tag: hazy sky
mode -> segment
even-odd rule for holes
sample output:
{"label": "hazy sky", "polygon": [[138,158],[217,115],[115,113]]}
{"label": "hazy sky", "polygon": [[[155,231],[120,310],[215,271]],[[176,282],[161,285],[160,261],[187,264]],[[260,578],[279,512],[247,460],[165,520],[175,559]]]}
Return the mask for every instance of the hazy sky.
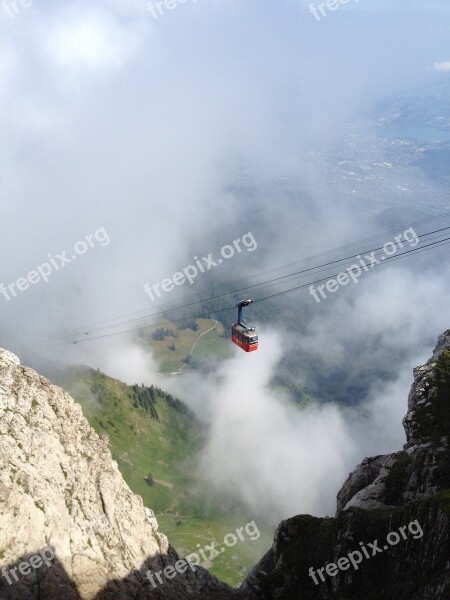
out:
{"label": "hazy sky", "polygon": [[[308,203],[297,202],[295,216],[275,193],[259,198],[259,231],[271,231],[257,240],[260,263],[279,264],[360,238],[361,217],[339,201],[339,191],[326,187],[323,175],[308,171],[306,160],[314,137],[332,144],[382,96],[450,77],[450,8],[447,1],[352,0],[317,20],[309,9],[310,2],[298,0],[189,0],[155,18],[144,0],[33,1],[29,7],[5,3],[0,10],[0,155],[1,283],[11,284],[65,250],[70,258],[75,244],[100,231],[84,254],[9,301],[0,295],[0,345],[20,349],[20,341],[61,332],[151,305],[143,291],[144,282],[158,282],[192,261],[192,252],[207,254],[252,228],[253,204],[230,193],[230,165],[247,165],[268,178],[287,173],[303,180]],[[379,340],[373,354],[409,352],[404,368],[409,373],[417,354],[425,358],[436,335],[447,327],[448,267],[444,263],[418,274],[404,266],[370,280],[313,313],[298,344],[322,360],[345,363],[345,354],[356,340]],[[305,420],[336,434],[324,448],[321,435],[308,434],[306,447],[299,439],[303,421],[298,423],[280,399],[264,393],[264,377],[259,389],[268,420],[274,413],[279,427],[288,433],[280,446],[270,437],[274,459],[281,463],[286,452],[290,457],[277,486],[285,500],[276,509],[283,514],[298,508],[326,510],[331,502],[319,500],[365,452],[373,449],[372,438],[358,433],[348,440],[349,420],[335,408],[312,408]],[[138,376],[153,381],[153,363],[116,338],[91,348],[58,349],[57,355],[100,366],[133,382]],[[247,443],[249,430],[264,432],[266,420],[255,430],[251,417],[244,414],[236,453],[230,455],[229,476],[238,478],[253,468],[255,490],[270,481],[270,471],[259,472],[253,460],[241,461]],[[213,428],[233,423],[235,371],[224,365],[225,387],[210,381],[207,393],[199,387],[199,402],[219,390],[227,397],[211,417]],[[289,479],[298,464],[314,452],[319,459],[301,476],[314,482],[300,504]],[[272,373],[281,352],[278,331],[269,335],[274,353],[253,358],[254,373]],[[402,371],[393,411],[402,415],[409,379]],[[387,449],[401,438],[398,420],[382,439]],[[211,457],[228,440],[219,434],[211,439]],[[332,458],[322,471],[320,457],[337,451],[342,448],[342,459]],[[372,406],[383,405],[387,390],[371,398]],[[232,264],[238,277],[246,261]],[[360,432],[374,431],[363,422]],[[268,511],[277,500],[269,496]],[[250,405],[257,410],[258,397]]]}
{"label": "hazy sky", "polygon": [[248,2],[241,0],[185,2],[155,19],[145,2],[34,2],[28,7],[5,5],[0,12],[0,48],[1,222],[2,282],[11,283],[47,259],[103,226],[112,240],[106,248],[90,250],[80,263],[68,265],[46,285],[34,285],[13,302],[0,304],[7,323],[14,323],[15,333],[77,322],[96,320],[98,313],[115,315],[145,305],[142,283],[163,278],[187,258],[187,247],[198,241],[198,252],[210,250],[200,242],[219,221],[242,234],[236,215],[246,211],[224,192],[224,164],[248,162],[268,173],[283,170],[300,173],[303,155],[308,149],[308,135],[322,133],[331,141],[340,127],[381,95],[433,79],[433,63],[450,61],[448,34],[448,8],[444,15],[444,3],[417,2],[417,10],[410,10],[410,2],[383,2],[383,10],[373,10],[380,2],[351,2],[317,22],[302,0]]}
{"label": "hazy sky", "polygon": [[417,1],[417,11],[406,8],[410,3],[383,2],[383,10],[372,10],[381,2],[350,2],[317,22],[302,0],[281,2],[232,0],[185,2],[155,19],[145,2],[34,2],[28,7],[6,5],[0,12],[0,119],[1,153],[0,206],[3,230],[0,242],[2,261],[1,281],[6,284],[18,279],[52,256],[103,226],[112,240],[108,247],[91,249],[77,264],[69,264],[45,285],[37,283],[9,304],[0,297],[6,324],[14,322],[15,336],[34,328],[47,330],[68,323],[84,323],[144,306],[143,282],[161,280],[189,258],[187,248],[197,241],[198,252],[210,250],[205,240],[217,221],[232,226],[237,236],[244,232],[237,219],[246,209],[224,192],[224,164],[248,162],[268,173],[284,170],[300,173],[310,134],[321,133],[331,141],[343,125],[381,95],[434,79],[433,63],[450,61],[448,34],[449,14],[442,3]]}

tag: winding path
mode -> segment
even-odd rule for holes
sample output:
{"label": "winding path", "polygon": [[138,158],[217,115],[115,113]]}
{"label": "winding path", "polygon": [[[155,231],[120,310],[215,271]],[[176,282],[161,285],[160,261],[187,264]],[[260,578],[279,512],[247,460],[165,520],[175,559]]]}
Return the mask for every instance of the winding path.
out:
{"label": "winding path", "polygon": [[194,351],[195,347],[200,339],[202,337],[211,331],[215,329],[218,323],[218,322],[216,319],[214,326],[209,329],[198,336],[198,337],[194,343],[189,354],[192,355],[193,351]]}
{"label": "winding path", "polygon": [[[214,324],[211,328],[200,334],[196,340],[195,341],[189,353],[189,356],[192,356],[194,350],[197,344],[201,337],[202,337],[211,331],[215,329],[218,323],[217,319]],[[167,373],[170,375],[176,375],[181,373],[182,371],[186,366],[186,364],[183,364],[179,370],[175,372]]]}

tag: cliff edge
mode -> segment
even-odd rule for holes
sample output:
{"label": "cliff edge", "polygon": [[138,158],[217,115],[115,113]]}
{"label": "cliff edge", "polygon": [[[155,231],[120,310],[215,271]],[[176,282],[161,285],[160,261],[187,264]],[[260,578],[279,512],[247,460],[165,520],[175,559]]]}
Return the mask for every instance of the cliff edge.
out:
{"label": "cliff edge", "polygon": [[158,571],[176,563],[179,558],[164,535],[158,531],[158,525],[152,511],[144,506],[141,498],[130,491],[111,456],[106,438],[98,436],[83,416],[81,408],[66,392],[32,370],[21,365],[18,358],[7,350],[0,349],[0,597],[10,600],[74,600],[144,598],[170,599],[235,597],[234,593],[201,567],[191,568],[155,588],[146,576],[147,570]]}

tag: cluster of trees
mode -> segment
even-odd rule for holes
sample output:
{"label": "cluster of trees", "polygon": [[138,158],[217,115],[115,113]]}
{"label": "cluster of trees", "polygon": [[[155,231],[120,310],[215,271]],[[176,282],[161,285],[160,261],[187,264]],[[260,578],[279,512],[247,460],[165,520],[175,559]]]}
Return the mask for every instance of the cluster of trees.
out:
{"label": "cluster of trees", "polygon": [[159,328],[155,330],[156,331],[152,334],[152,338],[157,341],[162,341],[166,337],[172,337],[176,339],[178,338],[178,334],[176,331],[169,329]]}
{"label": "cluster of trees", "polygon": [[194,318],[188,318],[181,321],[177,324],[177,328],[180,330],[188,329],[188,328],[192,329],[195,333],[198,329],[199,327],[197,320]]}
{"label": "cluster of trees", "polygon": [[[191,419],[195,419],[194,415],[187,406],[187,405],[182,402],[170,394],[165,394],[160,390],[159,390],[164,396],[166,403],[178,412],[186,416]],[[158,387],[154,389],[159,389]]]}
{"label": "cluster of trees", "polygon": [[150,414],[152,418],[159,420],[159,416],[156,409],[156,400],[159,394],[158,394],[153,386],[149,387],[144,387],[142,383],[142,386],[134,385],[131,387],[131,391],[134,408],[140,407]]}
{"label": "cluster of trees", "polygon": [[93,383],[91,386],[91,391],[94,397],[99,404],[103,406],[107,404],[108,399],[110,399],[110,397],[107,391],[98,383]]}
{"label": "cluster of trees", "polygon": [[136,383],[135,385],[131,386],[131,396],[135,408],[141,407],[152,416],[151,417],[159,420],[159,416],[157,411],[156,404],[158,398],[164,401],[175,410],[191,419],[194,419],[194,415],[185,404],[170,394],[168,394],[161,389],[155,386],[146,387],[142,383],[140,387]]}

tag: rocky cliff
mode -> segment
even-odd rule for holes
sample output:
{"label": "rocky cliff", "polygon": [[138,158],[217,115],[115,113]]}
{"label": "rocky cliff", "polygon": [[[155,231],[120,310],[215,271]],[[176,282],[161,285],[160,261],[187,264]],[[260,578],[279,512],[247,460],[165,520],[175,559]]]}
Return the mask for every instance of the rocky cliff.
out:
{"label": "rocky cliff", "polygon": [[147,571],[155,572],[175,564],[179,559],[164,535],[158,532],[158,525],[151,510],[143,506],[141,498],[130,491],[111,456],[106,439],[99,437],[84,418],[81,409],[68,394],[31,369],[21,366],[18,358],[9,352],[0,350],[0,598],[15,600],[98,600],[136,598],[178,599],[187,598],[229,598],[237,595],[200,567],[186,571],[154,587],[146,576]]}
{"label": "rocky cliff", "polygon": [[360,600],[435,600],[450,599],[450,330],[440,336],[430,361],[414,370],[414,380],[408,400],[408,410],[403,422],[407,441],[402,451],[387,455],[365,458],[345,482],[337,497],[337,512],[335,518],[315,518],[309,515],[302,515],[282,522],[276,532],[273,547],[253,570],[242,587],[253,600],[317,600],[321,599]]}

